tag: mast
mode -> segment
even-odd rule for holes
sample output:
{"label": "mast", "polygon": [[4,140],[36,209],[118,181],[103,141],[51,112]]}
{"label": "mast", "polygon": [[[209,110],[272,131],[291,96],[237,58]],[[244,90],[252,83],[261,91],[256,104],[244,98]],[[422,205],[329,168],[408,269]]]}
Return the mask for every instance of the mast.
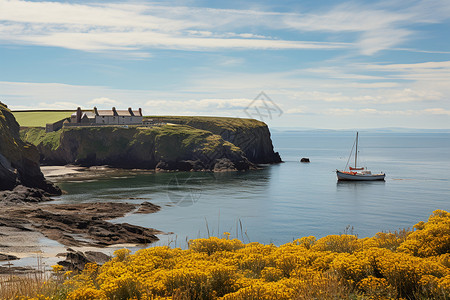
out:
{"label": "mast", "polygon": [[357,163],[358,147],[358,133],[357,131],[356,138],[356,144],[355,159],[355,168],[357,168]]}

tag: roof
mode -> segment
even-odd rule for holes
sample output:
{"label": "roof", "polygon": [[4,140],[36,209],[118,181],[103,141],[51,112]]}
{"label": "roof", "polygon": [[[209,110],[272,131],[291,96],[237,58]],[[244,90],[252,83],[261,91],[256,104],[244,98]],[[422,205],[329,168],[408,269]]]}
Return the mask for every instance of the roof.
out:
{"label": "roof", "polygon": [[87,116],[89,118],[95,118],[95,113],[90,111],[86,112],[83,112],[82,117]]}
{"label": "roof", "polygon": [[120,116],[132,116],[128,110],[116,110],[117,114]]}
{"label": "roof", "polygon": [[[120,116],[142,116],[140,110],[132,110],[133,114],[130,113],[129,110],[116,110],[117,115]],[[101,116],[113,116],[115,115],[113,110],[97,110],[98,115]],[[96,115],[94,111],[88,110],[90,111],[82,111],[82,116],[83,118],[85,114],[88,118],[95,118]],[[72,116],[76,117],[76,112],[72,114]]]}
{"label": "roof", "polygon": [[[83,111],[82,114],[81,118],[82,117],[86,116],[85,115],[89,118],[93,118],[95,117],[95,113],[91,111]],[[77,113],[76,112],[71,115],[71,116],[76,117]]]}
{"label": "roof", "polygon": [[[98,110],[99,117],[100,116],[114,116],[114,112],[111,110]],[[128,110],[116,110],[118,116],[133,116]],[[139,111],[133,111],[134,116],[142,116],[141,115]]]}
{"label": "roof", "polygon": [[114,116],[114,112],[111,110],[99,110],[97,111],[99,116]]}

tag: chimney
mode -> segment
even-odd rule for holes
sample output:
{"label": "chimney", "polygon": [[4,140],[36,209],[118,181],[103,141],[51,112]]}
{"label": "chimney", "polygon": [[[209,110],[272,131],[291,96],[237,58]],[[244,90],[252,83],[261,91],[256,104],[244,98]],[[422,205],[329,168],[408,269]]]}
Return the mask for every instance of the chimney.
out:
{"label": "chimney", "polygon": [[97,108],[98,107],[94,107],[94,112],[96,116],[100,116],[99,115]]}
{"label": "chimney", "polygon": [[78,107],[76,113],[76,123],[81,123],[82,112],[80,107]]}
{"label": "chimney", "polygon": [[139,115],[142,116],[143,116],[142,112],[142,108],[139,108]]}
{"label": "chimney", "polygon": [[113,114],[114,116],[118,116],[118,114],[115,107],[112,107]]}
{"label": "chimney", "polygon": [[129,106],[128,111],[130,114],[130,116],[134,116],[134,111],[133,113],[131,106],[130,108]]}

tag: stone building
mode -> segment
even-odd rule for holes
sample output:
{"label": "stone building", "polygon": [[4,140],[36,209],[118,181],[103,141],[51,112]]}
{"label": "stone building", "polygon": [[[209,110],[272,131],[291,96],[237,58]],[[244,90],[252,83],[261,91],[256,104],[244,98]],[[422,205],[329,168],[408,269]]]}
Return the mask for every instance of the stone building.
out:
{"label": "stone building", "polygon": [[130,107],[128,110],[118,110],[114,107],[110,110],[98,110],[95,106],[93,111],[83,111],[79,107],[76,112],[72,114],[70,124],[85,124],[108,125],[139,125],[143,124],[142,108],[133,111]]}
{"label": "stone building", "polygon": [[46,132],[51,132],[56,131],[64,127],[88,126],[111,125],[143,125],[143,120],[142,109],[134,110],[130,108],[127,110],[118,110],[114,107],[110,110],[98,110],[95,106],[93,110],[85,111],[78,107],[75,113],[72,114],[70,118],[66,118],[54,123],[46,124]]}

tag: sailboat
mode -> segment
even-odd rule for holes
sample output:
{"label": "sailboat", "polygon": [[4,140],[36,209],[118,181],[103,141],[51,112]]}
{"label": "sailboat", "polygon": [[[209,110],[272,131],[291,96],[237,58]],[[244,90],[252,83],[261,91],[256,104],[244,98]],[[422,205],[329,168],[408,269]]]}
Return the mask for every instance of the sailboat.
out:
{"label": "sailboat", "polygon": [[[358,131],[356,134],[356,139],[354,145],[354,147],[356,143],[355,158],[354,167],[349,166],[348,170],[347,172],[347,167],[342,171],[336,170],[337,177],[339,181],[384,181],[385,177],[385,173],[373,174],[367,168],[363,167],[357,167],[358,151]],[[353,151],[353,146],[349,157],[349,161]],[[348,166],[348,161],[347,164]]]}

